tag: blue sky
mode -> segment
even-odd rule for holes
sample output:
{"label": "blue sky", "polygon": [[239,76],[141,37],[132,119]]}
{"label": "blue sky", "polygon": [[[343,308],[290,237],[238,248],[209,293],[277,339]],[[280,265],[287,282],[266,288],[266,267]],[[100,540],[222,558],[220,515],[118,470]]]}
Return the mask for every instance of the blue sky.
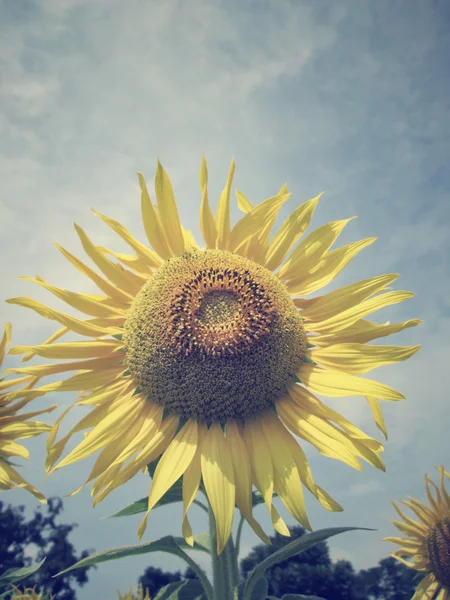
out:
{"label": "blue sky", "polygon": [[[279,215],[278,225],[300,203],[325,190],[312,225],[357,215],[341,237],[343,243],[375,235],[379,239],[351,263],[329,289],[382,273],[400,272],[395,288],[415,291],[416,298],[378,314],[379,322],[422,318],[423,326],[402,332],[392,344],[423,344],[422,350],[406,363],[377,370],[373,376],[403,391],[406,401],[382,404],[389,435],[385,450],[386,474],[367,466],[360,473],[303,445],[317,481],[345,507],[344,513],[328,513],[308,497],[307,508],[313,528],[350,525],[378,528],[376,532],[355,532],[332,538],[331,557],[349,559],[357,569],[373,566],[395,548],[379,538],[394,534],[392,500],[410,495],[424,500],[423,475],[434,473],[434,465],[450,465],[448,386],[450,303],[449,296],[450,80],[446,56],[450,55],[450,4],[445,0],[424,3],[419,0],[347,0],[343,2],[271,0],[245,3],[199,0],[189,2],[138,0],[19,0],[0,4],[0,145],[1,299],[29,295],[60,310],[64,305],[17,276],[38,274],[50,283],[76,291],[93,291],[86,280],[75,271],[51,244],[58,241],[81,258],[82,252],[72,224],[76,220],[98,244],[120,251],[125,247],[90,211],[91,206],[122,222],[143,242],[137,170],[146,175],[150,188],[158,156],[173,181],[183,223],[200,241],[198,172],[202,152],[208,160],[211,202],[215,202],[225,182],[230,160],[236,158],[235,186],[256,203],[273,194],[286,182],[293,194]],[[148,479],[138,476],[93,510],[88,489],[64,502],[63,521],[80,523],[70,537],[78,550],[136,543],[139,518],[99,520],[148,493]],[[101,564],[78,597],[116,599],[116,589],[125,591],[150,564],[172,570],[185,568],[177,559],[161,554]],[[44,482],[43,467],[45,439],[39,438],[27,444],[32,456],[22,472],[47,495],[66,495],[86,479],[92,460],[60,470]],[[23,308],[1,303],[0,322],[13,321],[14,344],[40,343],[54,331],[54,324]],[[364,399],[352,398],[328,402],[369,434],[380,438]],[[180,507],[155,511],[149,522],[145,540],[181,531]],[[2,494],[2,501],[25,505],[30,513],[38,503],[22,490]],[[68,394],[41,400],[59,404],[48,420],[54,420],[75,398]],[[243,535],[243,557],[258,540],[248,528]],[[202,515],[194,506],[192,524],[197,532],[207,528]],[[62,434],[85,413],[80,410],[67,418]],[[269,532],[270,522],[261,506],[256,514]],[[240,217],[235,206],[231,218]]]}

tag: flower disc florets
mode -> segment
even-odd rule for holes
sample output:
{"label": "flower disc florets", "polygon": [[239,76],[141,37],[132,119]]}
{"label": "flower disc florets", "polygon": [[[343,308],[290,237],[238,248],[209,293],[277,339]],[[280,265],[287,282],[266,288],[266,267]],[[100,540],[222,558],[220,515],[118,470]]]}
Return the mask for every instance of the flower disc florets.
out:
{"label": "flower disc florets", "polygon": [[450,589],[450,517],[445,517],[436,524],[430,531],[427,539],[428,557],[431,564],[431,569],[437,579],[441,585]]}
{"label": "flower disc florets", "polygon": [[284,395],[305,354],[306,342],[301,319],[295,306],[284,286],[269,270],[247,259],[223,250],[196,250],[168,260],[149,280],[137,295],[126,319],[124,338],[127,364],[138,385],[153,401],[182,416],[208,422],[249,417],[263,411]]}

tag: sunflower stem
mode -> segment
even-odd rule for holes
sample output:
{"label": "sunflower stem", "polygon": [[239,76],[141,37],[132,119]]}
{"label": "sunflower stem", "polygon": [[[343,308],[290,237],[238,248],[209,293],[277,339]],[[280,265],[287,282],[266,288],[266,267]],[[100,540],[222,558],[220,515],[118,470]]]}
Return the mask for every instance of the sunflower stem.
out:
{"label": "sunflower stem", "polygon": [[238,558],[240,550],[240,544],[242,531],[245,519],[243,515],[241,514],[236,535],[235,547],[236,559],[236,563]]}
{"label": "sunflower stem", "polygon": [[217,542],[216,525],[214,515],[210,505],[209,508],[209,529],[211,548],[211,555],[213,575],[214,600],[234,600],[234,590],[237,585],[235,583],[234,561],[236,560],[234,556],[235,552],[231,537],[220,555],[217,552]]}

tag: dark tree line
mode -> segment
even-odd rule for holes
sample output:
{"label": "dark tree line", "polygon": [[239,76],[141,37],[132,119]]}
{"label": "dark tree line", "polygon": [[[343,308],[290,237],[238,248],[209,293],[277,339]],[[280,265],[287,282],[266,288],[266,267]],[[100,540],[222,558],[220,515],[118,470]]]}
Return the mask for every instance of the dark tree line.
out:
{"label": "dark tree line", "polygon": [[[302,553],[272,567],[267,573],[269,584],[269,594],[280,598],[284,594],[294,593],[320,596],[327,600],[410,600],[419,582],[416,572],[406,567],[391,557],[381,560],[376,567],[356,572],[348,560],[331,561],[327,542],[322,542]],[[12,568],[23,567],[47,558],[42,567],[30,577],[21,581],[19,585],[41,589],[54,595],[55,600],[76,600],[77,596],[72,586],[75,582],[82,587],[88,580],[88,571],[90,567],[79,569],[57,578],[52,576],[93,552],[85,549],[79,556],[67,537],[76,525],[58,524],[55,520],[63,509],[62,499],[49,498],[45,514],[40,506],[30,521],[25,519],[23,506],[16,507],[6,506],[0,501],[0,573]],[[301,526],[291,527],[291,539],[277,534],[271,537],[272,545],[259,544],[254,547],[248,555],[240,561],[241,575],[244,579],[252,569],[271,554],[294,539],[304,535],[305,531]],[[162,587],[176,581],[197,577],[189,567],[185,572],[169,572],[150,566],[139,579],[139,583],[149,590],[152,599]],[[33,559],[27,556],[32,549]],[[0,588],[0,595],[8,588]]]}
{"label": "dark tree line", "polygon": [[[53,594],[56,600],[76,600],[76,594],[71,585],[75,582],[82,587],[88,580],[87,572],[91,567],[81,568],[56,578],[52,576],[89,555],[92,551],[84,550],[79,556],[75,551],[74,547],[67,538],[77,524],[59,524],[54,521],[63,509],[62,499],[56,497],[48,498],[45,515],[42,507],[37,508],[31,520],[26,520],[24,513],[24,506],[13,507],[0,502],[0,573],[12,568],[18,568],[28,566],[47,558],[39,570],[27,578],[19,582],[18,586],[37,587]],[[10,587],[0,587],[0,593],[7,591]],[[32,553],[33,559],[26,554]]]}
{"label": "dark tree line", "polygon": [[[378,566],[356,573],[351,563],[346,560],[339,560],[335,562],[331,560],[327,543],[322,542],[296,556],[292,557],[268,570],[266,575],[269,582],[269,594],[279,598],[285,594],[317,595],[327,600],[411,600],[419,581],[416,577],[416,572],[403,565],[391,557],[381,560]],[[277,534],[271,537],[272,545],[259,544],[253,548],[249,555],[240,561],[241,577],[246,578],[249,572],[266,558],[286,544],[306,533],[302,526],[290,527],[291,539]],[[163,571],[158,568],[148,567],[140,578],[139,583],[148,588],[152,597],[163,587],[169,583],[187,578],[194,578],[195,574],[189,569],[182,575],[180,571],[173,573]]]}

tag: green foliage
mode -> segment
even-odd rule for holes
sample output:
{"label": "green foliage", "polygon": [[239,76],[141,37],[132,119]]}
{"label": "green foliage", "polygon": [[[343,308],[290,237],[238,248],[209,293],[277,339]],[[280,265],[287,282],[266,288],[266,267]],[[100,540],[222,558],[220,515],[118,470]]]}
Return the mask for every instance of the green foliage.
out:
{"label": "green foliage", "polygon": [[17,568],[12,568],[0,574],[0,586],[11,584],[15,583],[33,574],[42,566],[45,561],[45,557],[41,562],[31,565],[27,567]]}
{"label": "green foliage", "polygon": [[[321,597],[327,600],[365,600],[365,596],[359,596],[357,592],[357,582],[351,564],[346,561],[340,561],[333,566],[329,553],[328,545],[324,540],[299,554],[293,555],[267,569],[266,574],[269,584],[269,594],[276,598],[291,597],[300,594],[312,597]],[[277,534],[271,538],[272,545],[260,544],[254,547],[248,556],[240,562],[242,577],[246,577],[253,569],[290,544],[290,540],[298,540],[309,535],[301,526],[290,527],[291,539]]]}
{"label": "green foliage", "polygon": [[205,600],[206,596],[200,583],[198,580],[185,580],[171,583],[161,589],[154,599],[155,600]]}
{"label": "green foliage", "polygon": [[[261,562],[257,563],[252,570],[248,573],[243,595],[243,600],[253,600],[253,591],[259,579],[263,578],[276,565],[294,557],[333,536],[344,532],[365,528],[345,527],[338,528],[330,528],[305,534],[304,529],[297,538],[277,549],[271,546],[272,552]],[[307,592],[304,588],[303,582],[297,578],[297,586],[301,588],[296,590],[288,590],[294,592],[321,593],[316,589]],[[333,600],[338,600],[337,596],[333,595]],[[278,597],[280,596],[275,592]]]}
{"label": "green foliage", "polygon": [[[24,506],[15,507],[7,506],[0,502],[0,561],[2,572],[0,582],[0,595],[12,589],[5,584],[15,581],[23,580],[27,587],[37,587],[44,590],[47,595],[52,594],[55,600],[75,600],[76,596],[72,586],[73,581],[83,586],[88,580],[87,573],[89,566],[74,574],[69,574],[57,580],[52,576],[79,559],[88,555],[88,550],[83,551],[80,556],[76,555],[73,545],[66,539],[76,525],[58,524],[56,519],[64,507],[61,498],[54,497],[48,499],[48,504],[44,507],[37,508],[32,519],[28,521],[24,514]],[[35,555],[34,562],[25,553],[31,549]]]}
{"label": "green foliage", "polygon": [[80,568],[122,558],[155,552],[163,552],[174,555],[184,560],[195,572],[208,594],[212,597],[212,590],[211,585],[202,570],[184,551],[173,536],[166,536],[157,540],[141,544],[135,545],[117,547],[102,551],[89,556],[74,564],[57,574],[59,576]]}
{"label": "green foliage", "polygon": [[373,600],[410,600],[424,575],[403,565],[392,557],[381,560],[378,566],[365,570],[360,571],[358,575],[361,587],[364,589],[365,595]]}

